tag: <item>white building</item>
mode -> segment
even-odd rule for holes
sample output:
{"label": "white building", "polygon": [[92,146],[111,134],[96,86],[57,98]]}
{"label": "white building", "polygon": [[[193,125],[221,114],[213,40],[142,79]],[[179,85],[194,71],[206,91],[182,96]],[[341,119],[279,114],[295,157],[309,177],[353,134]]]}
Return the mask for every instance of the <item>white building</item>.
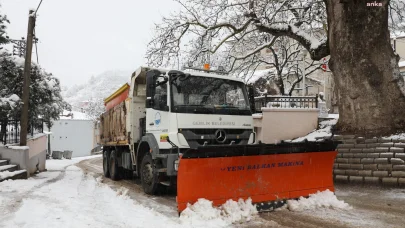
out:
{"label": "white building", "polygon": [[91,155],[91,150],[98,145],[97,144],[94,136],[95,134],[95,125],[93,121],[89,119],[85,113],[71,111],[64,111],[63,115],[60,116],[60,120],[53,121],[53,126],[48,131],[52,132],[50,137],[51,139],[50,146],[52,151],[60,151],[69,150],[73,151],[72,157],[78,157],[87,156]]}

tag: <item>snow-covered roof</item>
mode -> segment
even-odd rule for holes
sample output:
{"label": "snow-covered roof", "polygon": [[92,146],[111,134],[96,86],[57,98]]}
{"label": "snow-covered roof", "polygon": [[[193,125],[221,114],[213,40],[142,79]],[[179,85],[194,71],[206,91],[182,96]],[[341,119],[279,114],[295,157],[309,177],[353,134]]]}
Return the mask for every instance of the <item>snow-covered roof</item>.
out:
{"label": "snow-covered roof", "polygon": [[261,70],[257,70],[251,75],[252,74],[248,74],[245,79],[247,84],[251,84],[256,82],[257,81],[261,78],[265,76],[271,72],[275,70],[272,68],[270,69]]}
{"label": "snow-covered roof", "polygon": [[64,110],[62,115],[60,115],[60,119],[66,120],[70,119],[75,120],[91,120],[87,114],[85,113],[74,111],[70,111]]}
{"label": "snow-covered roof", "polygon": [[392,39],[401,38],[405,37],[405,31],[395,31],[397,32],[392,32],[390,36],[391,36]]}
{"label": "snow-covered roof", "polygon": [[318,83],[322,84],[325,82],[323,80],[319,80],[315,78],[307,76],[306,75],[306,79],[308,79],[314,81]]}

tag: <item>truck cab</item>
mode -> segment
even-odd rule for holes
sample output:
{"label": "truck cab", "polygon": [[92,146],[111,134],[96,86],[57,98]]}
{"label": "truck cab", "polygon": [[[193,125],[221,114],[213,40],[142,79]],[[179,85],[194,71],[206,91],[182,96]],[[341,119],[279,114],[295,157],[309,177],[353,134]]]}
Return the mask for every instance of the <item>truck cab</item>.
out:
{"label": "truck cab", "polygon": [[200,146],[233,144],[238,145],[243,145],[249,143],[253,143],[254,138],[252,114],[249,105],[245,84],[240,80],[221,75],[198,72],[166,71],[151,70],[146,75],[146,134],[151,134],[158,141],[160,149],[172,149],[172,144],[168,143],[167,138],[179,148],[196,148]]}
{"label": "truck cab", "polygon": [[[131,83],[125,103],[121,105],[119,114],[116,106],[115,114],[103,114],[102,119],[111,119],[115,123],[109,124],[102,120],[102,128],[111,127],[111,135],[123,135],[115,138],[126,139],[116,143],[110,143],[104,146],[107,175],[111,175],[115,179],[126,170],[133,171],[139,176],[146,193],[152,194],[157,191],[159,185],[175,186],[178,166],[181,155],[186,151],[192,149],[196,150],[200,147],[215,147],[252,144],[255,140],[255,135],[253,131],[253,119],[246,87],[242,80],[224,75],[198,71],[184,71],[155,69],[147,67],[141,67],[131,75]],[[123,122],[125,122],[125,127],[121,127],[119,132],[114,132]]]}

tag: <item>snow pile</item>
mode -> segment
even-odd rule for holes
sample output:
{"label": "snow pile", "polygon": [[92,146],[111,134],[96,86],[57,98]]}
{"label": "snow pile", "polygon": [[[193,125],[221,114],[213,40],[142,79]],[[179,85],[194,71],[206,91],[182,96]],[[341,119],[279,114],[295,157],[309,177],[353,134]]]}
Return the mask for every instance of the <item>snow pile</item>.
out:
{"label": "snow pile", "polygon": [[343,201],[337,199],[333,192],[329,190],[324,190],[326,191],[320,192],[319,191],[315,194],[310,194],[309,198],[300,197],[299,200],[288,200],[287,203],[287,208],[292,211],[316,210],[318,209],[325,208],[342,209],[346,210],[351,209],[353,208],[348,204]]}
{"label": "snow pile", "polygon": [[303,137],[298,138],[293,140],[293,142],[298,142],[303,141],[306,139],[309,141],[314,141],[318,140],[315,138],[320,137],[328,137],[332,135],[331,130],[332,126],[333,126],[337,123],[337,119],[333,119],[331,120],[327,120],[320,122],[320,126],[319,129],[314,131]]}
{"label": "snow pile", "polygon": [[181,222],[185,225],[196,227],[223,227],[228,226],[234,223],[239,223],[247,221],[250,221],[252,217],[258,213],[255,206],[252,204],[252,200],[250,198],[245,201],[240,198],[238,202],[231,200],[229,200],[219,208],[213,207],[212,203],[213,202],[205,199],[199,199],[195,204],[191,205],[189,204],[187,208],[181,213],[180,218]]}
{"label": "snow pile", "polygon": [[396,134],[386,137],[382,137],[385,139],[404,139],[405,141],[405,133],[399,133],[401,134]]}

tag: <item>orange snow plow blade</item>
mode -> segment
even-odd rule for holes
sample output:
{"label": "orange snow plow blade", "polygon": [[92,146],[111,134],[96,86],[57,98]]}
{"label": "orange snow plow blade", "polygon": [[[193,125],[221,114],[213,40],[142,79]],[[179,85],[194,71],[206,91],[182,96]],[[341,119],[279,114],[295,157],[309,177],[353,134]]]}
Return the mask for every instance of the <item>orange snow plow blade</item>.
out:
{"label": "orange snow plow blade", "polygon": [[222,146],[200,147],[195,150],[190,150],[184,153],[179,163],[177,183],[177,196],[178,212],[184,211],[188,203],[193,204],[201,197],[212,201],[215,206],[221,205],[229,199],[235,200],[251,198],[259,211],[270,210],[274,209],[277,203],[284,203],[286,199],[293,199],[328,189],[334,192],[333,175],[333,166],[336,155],[336,143],[330,142],[309,142],[305,143],[285,143],[274,145],[267,144],[242,146]]}

